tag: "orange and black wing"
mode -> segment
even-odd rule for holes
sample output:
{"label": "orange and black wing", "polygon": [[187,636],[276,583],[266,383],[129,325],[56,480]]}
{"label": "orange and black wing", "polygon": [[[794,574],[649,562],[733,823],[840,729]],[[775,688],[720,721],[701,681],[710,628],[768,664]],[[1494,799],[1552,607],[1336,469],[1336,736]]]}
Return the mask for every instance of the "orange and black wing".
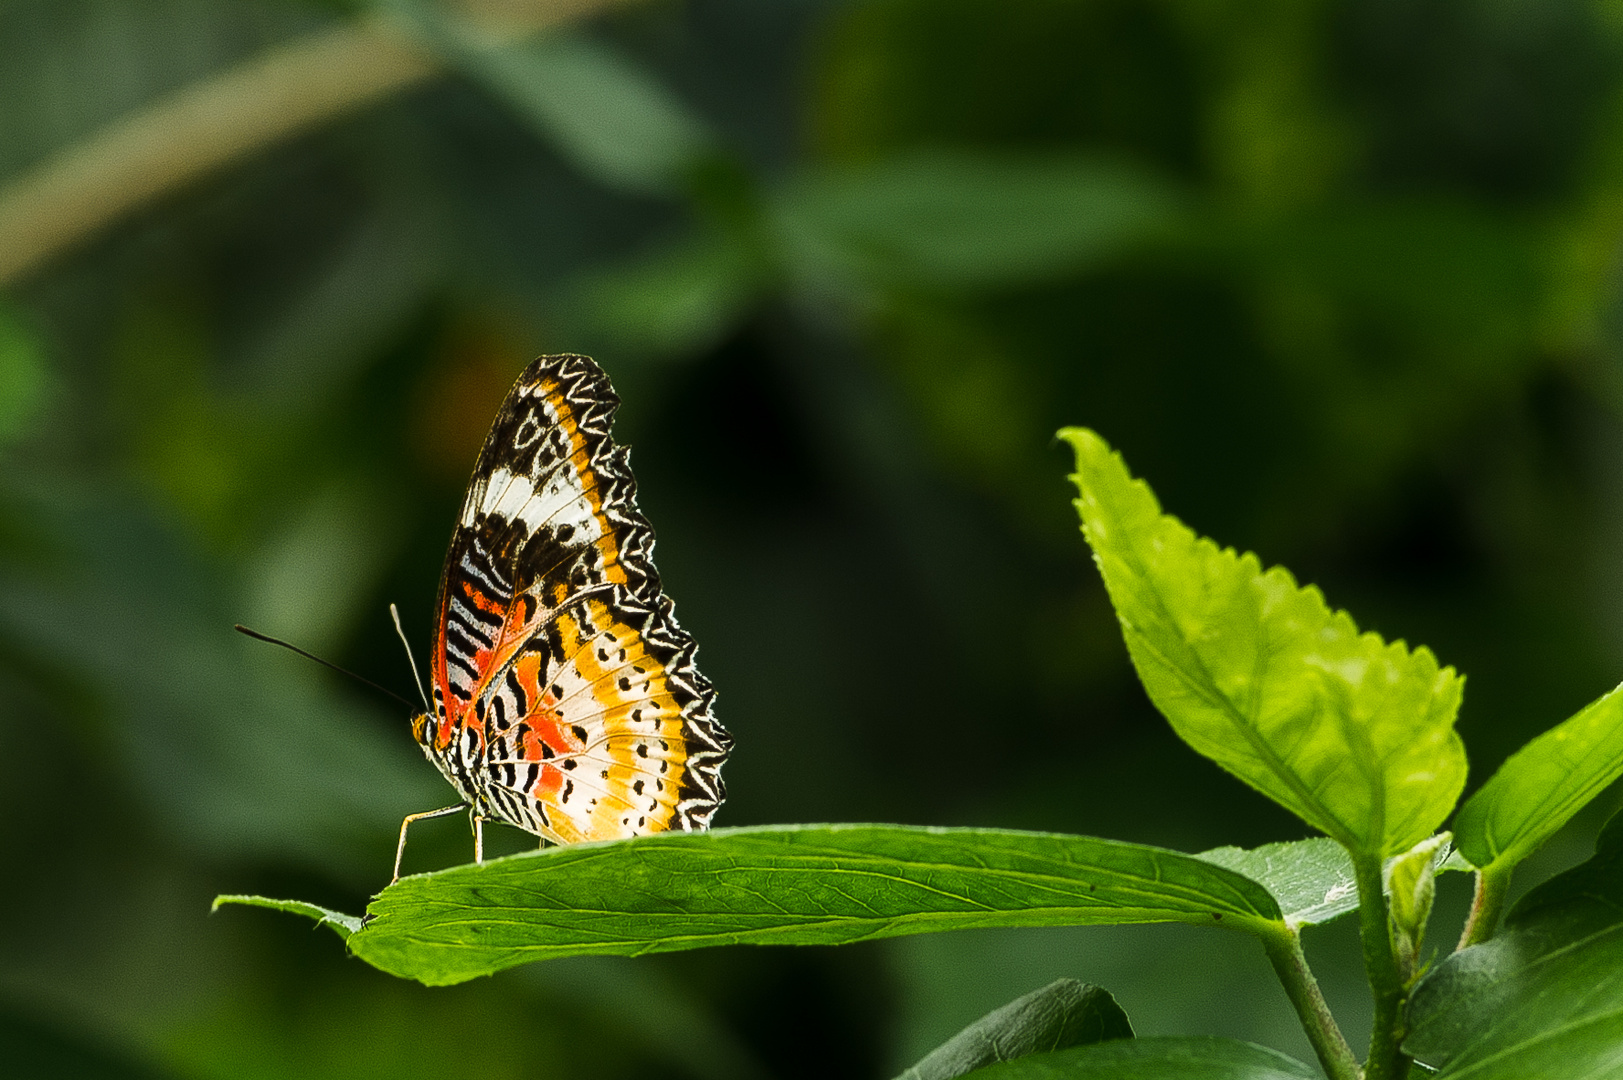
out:
{"label": "orange and black wing", "polygon": [[653,530],[636,508],[627,448],[614,445],[609,428],[618,401],[601,369],[586,356],[542,356],[528,367],[505,399],[478,460],[441,580],[432,663],[435,722],[423,735],[437,761],[478,810],[558,842],[606,839],[659,831],[704,829],[725,794],[719,772],[732,740],[710,714],[715,691],[694,665],[695,642],[677,624],[652,562]]}

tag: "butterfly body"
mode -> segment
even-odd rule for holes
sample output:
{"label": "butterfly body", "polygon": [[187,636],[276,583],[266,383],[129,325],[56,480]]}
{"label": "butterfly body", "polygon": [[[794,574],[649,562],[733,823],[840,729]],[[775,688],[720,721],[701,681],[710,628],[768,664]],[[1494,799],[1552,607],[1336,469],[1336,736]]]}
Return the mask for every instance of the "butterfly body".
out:
{"label": "butterfly body", "polygon": [[413,719],[412,734],[479,820],[499,820],[557,843],[617,838],[662,831],[705,829],[725,794],[719,772],[732,740],[710,714],[715,691],[694,665],[695,642],[678,626],[651,560],[653,530],[636,509],[627,449],[614,444],[608,431],[617,400],[600,368],[586,356],[542,356],[527,368],[504,401],[481,452],[446,559],[438,597],[431,663],[432,710]]}

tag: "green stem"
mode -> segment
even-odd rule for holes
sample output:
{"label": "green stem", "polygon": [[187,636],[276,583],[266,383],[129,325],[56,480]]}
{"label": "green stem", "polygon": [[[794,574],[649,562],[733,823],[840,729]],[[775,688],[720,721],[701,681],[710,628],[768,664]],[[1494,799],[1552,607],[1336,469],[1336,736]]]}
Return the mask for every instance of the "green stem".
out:
{"label": "green stem", "polygon": [[1476,872],[1476,884],[1472,910],[1455,951],[1490,940],[1495,932],[1511,878],[1510,871],[1498,872],[1491,866]]}
{"label": "green stem", "polygon": [[1403,1015],[1407,994],[1392,943],[1386,899],[1383,892],[1382,862],[1380,857],[1354,854],[1354,866],[1359,896],[1360,929],[1367,972],[1374,1001],[1374,1020],[1364,1075],[1367,1080],[1405,1080],[1412,1060],[1402,1052],[1401,1045],[1404,1036]]}
{"label": "green stem", "polygon": [[1359,1080],[1362,1075],[1357,1059],[1335,1021],[1309,967],[1297,931],[1277,923],[1277,933],[1264,936],[1264,944],[1269,958],[1291,1002],[1329,1080]]}

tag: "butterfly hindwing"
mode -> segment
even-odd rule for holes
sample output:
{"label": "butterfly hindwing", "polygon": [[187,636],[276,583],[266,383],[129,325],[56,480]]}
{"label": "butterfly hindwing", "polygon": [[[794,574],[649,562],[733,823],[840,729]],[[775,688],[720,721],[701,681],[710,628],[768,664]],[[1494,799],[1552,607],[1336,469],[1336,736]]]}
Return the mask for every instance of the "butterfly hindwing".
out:
{"label": "butterfly hindwing", "polygon": [[703,791],[704,762],[717,750],[714,731],[694,731],[689,718],[701,700],[675,685],[657,649],[631,619],[646,612],[627,608],[621,595],[604,599],[593,597],[564,611],[538,640],[520,651],[508,677],[493,687],[484,712],[490,744],[489,766],[498,801],[527,796],[548,812],[547,832],[566,842],[679,828],[703,827],[710,814],[694,815],[694,798],[711,807],[719,793]]}
{"label": "butterfly hindwing", "polygon": [[551,356],[532,362],[507,397],[479,456],[442,576],[433,659],[435,722],[423,735],[429,755],[479,812],[563,843],[705,826],[724,795],[718,772],[731,740],[710,715],[714,690],[693,665],[694,643],[675,621],[651,560],[653,531],[634,505],[635,486],[625,448],[614,445],[608,431],[618,401],[601,370],[585,356]]}

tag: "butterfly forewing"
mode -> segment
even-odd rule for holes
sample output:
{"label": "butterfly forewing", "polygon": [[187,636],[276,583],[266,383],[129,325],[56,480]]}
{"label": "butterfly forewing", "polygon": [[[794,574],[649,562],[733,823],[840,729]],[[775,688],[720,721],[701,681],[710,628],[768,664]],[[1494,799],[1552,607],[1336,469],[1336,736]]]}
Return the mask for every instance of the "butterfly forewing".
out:
{"label": "butterfly forewing", "polygon": [[635,487],[625,449],[614,445],[608,432],[617,400],[601,370],[585,356],[550,356],[530,364],[504,402],[479,457],[441,579],[433,660],[435,722],[423,731],[425,750],[480,815],[499,819],[559,842],[604,839],[667,830],[705,828],[724,794],[718,771],[731,740],[710,715],[714,690],[693,665],[694,643],[676,622],[651,560],[653,531],[634,505]]}

